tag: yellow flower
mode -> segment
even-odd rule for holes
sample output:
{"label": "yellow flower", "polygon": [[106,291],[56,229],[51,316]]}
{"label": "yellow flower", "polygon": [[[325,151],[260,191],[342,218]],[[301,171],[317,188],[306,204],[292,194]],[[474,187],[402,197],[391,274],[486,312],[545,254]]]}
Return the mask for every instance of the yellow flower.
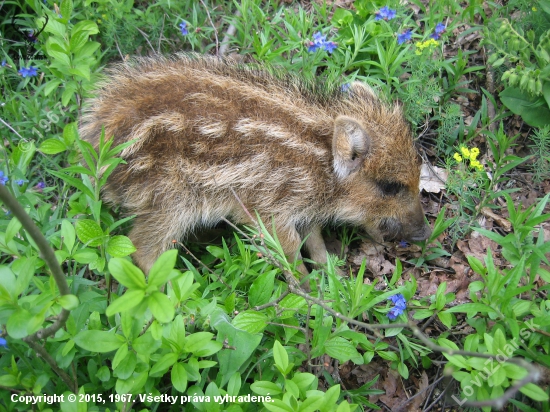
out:
{"label": "yellow flower", "polygon": [[468,148],[466,147],[460,147],[460,150],[462,154],[465,158],[470,158],[470,152]]}
{"label": "yellow flower", "polygon": [[477,157],[479,154],[480,153],[478,148],[476,147],[475,147],[470,150],[470,160],[472,160],[473,161],[477,159]]}
{"label": "yellow flower", "polygon": [[415,52],[416,55],[422,55],[422,51],[419,49],[418,48]]}
{"label": "yellow flower", "polygon": [[474,168],[478,170],[483,170],[483,167],[480,162],[476,160],[472,160],[470,163],[470,167]]}
{"label": "yellow flower", "polygon": [[457,162],[461,162],[462,160],[462,158],[459,153],[455,153],[453,157],[454,157],[454,158]]}
{"label": "yellow flower", "polygon": [[535,12],[537,11],[537,8],[536,7],[532,7],[532,11]]}

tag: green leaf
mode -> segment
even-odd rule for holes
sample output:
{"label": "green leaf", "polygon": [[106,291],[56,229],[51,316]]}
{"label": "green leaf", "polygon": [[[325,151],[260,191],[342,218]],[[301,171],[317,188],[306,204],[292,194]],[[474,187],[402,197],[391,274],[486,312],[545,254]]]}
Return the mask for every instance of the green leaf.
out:
{"label": "green leaf", "polygon": [[15,376],[11,375],[3,375],[1,376],[0,377],[0,386],[13,387],[18,385],[19,384],[18,380]]}
{"label": "green leaf", "polygon": [[73,1],[71,0],[62,0],[61,4],[60,5],[60,10],[62,17],[62,21],[67,22],[71,19],[72,15],[73,7]]}
{"label": "green leaf", "polygon": [[532,383],[528,383],[520,389],[520,392],[534,400],[540,402],[548,402],[549,398],[548,394],[542,389],[538,386]]}
{"label": "green leaf", "polygon": [[273,292],[274,286],[275,271],[273,270],[268,272],[264,273],[257,277],[250,288],[249,295],[249,303],[251,307],[262,305],[268,302],[270,297]]}
{"label": "green leaf", "polygon": [[322,395],[315,395],[311,396],[308,396],[302,404],[300,405],[299,412],[314,412],[320,409],[323,405],[325,401],[324,400],[324,396]]}
{"label": "green leaf", "polygon": [[68,106],[69,103],[78,89],[78,84],[76,81],[72,80],[65,84],[65,89],[62,94],[62,102],[63,106]]}
{"label": "green leaf", "polygon": [[86,65],[78,65],[74,67],[69,69],[69,73],[74,75],[77,76],[83,77],[85,79],[89,81],[90,79],[90,67]]}
{"label": "green leaf", "polygon": [[49,96],[53,91],[58,89],[62,82],[61,80],[53,79],[47,82],[44,88],[44,94],[45,96]]}
{"label": "green leaf", "polygon": [[103,237],[104,235],[102,230],[98,223],[92,220],[88,219],[83,219],[76,222],[76,233],[81,242],[87,244],[92,247],[100,246],[103,242]]}
{"label": "green leaf", "polygon": [[65,181],[85,194],[90,198],[93,199],[95,198],[95,194],[86,186],[84,184],[81,180],[61,172],[59,172],[52,170],[47,171],[53,175]]}
{"label": "green leaf", "polygon": [[[351,359],[357,359],[361,358],[362,363],[362,357],[352,343],[345,339],[341,337],[335,337],[325,342],[325,350],[328,355],[339,360],[342,363],[346,362]],[[353,363],[359,364],[357,361]]]}
{"label": "green leaf", "polygon": [[56,138],[51,138],[44,141],[40,146],[38,150],[45,154],[49,155],[58,154],[68,149],[64,142]]}
{"label": "green leaf", "polygon": [[423,319],[428,318],[434,314],[434,312],[433,310],[425,309],[419,309],[414,311],[413,319],[419,320]]}
{"label": "green leaf", "polygon": [[117,235],[110,238],[106,249],[107,253],[114,257],[119,257],[119,258],[127,256],[135,252],[136,250],[135,246],[132,243],[130,239],[126,236],[121,235]]}
{"label": "green leaf", "polygon": [[145,276],[141,270],[129,262],[120,258],[112,258],[109,262],[108,266],[109,270],[118,282],[130,289],[145,289],[146,287]]}
{"label": "green leaf", "polygon": [[121,379],[128,379],[134,373],[137,363],[137,357],[135,351],[128,351],[125,357],[119,362],[117,366],[114,370],[114,375]]}
{"label": "green leaf", "polygon": [[188,378],[187,373],[182,363],[176,363],[172,368],[171,375],[171,379],[172,385],[178,392],[184,393],[187,387]]}
{"label": "green leaf", "polygon": [[[469,369],[469,365],[464,357],[460,355],[450,355],[444,352],[443,351],[443,355],[449,360],[449,362],[460,368],[465,369]],[[443,338],[439,338],[437,342],[440,346],[454,350],[458,350],[458,346],[453,342],[447,339]]]}
{"label": "green leaf", "polygon": [[70,41],[70,48],[71,52],[75,53],[82,49],[87,42],[89,38],[89,33],[85,31],[77,31],[73,30]]}
{"label": "green leaf", "polygon": [[6,326],[9,336],[15,339],[21,339],[28,336],[28,325],[31,320],[33,316],[29,311],[19,308],[14,312],[12,313],[8,319]]}
{"label": "green leaf", "polygon": [[250,387],[254,392],[262,396],[267,396],[268,394],[272,396],[282,393],[280,386],[270,381],[257,381],[252,383]]}
{"label": "green leaf", "polygon": [[164,284],[168,279],[175,265],[178,253],[177,249],[173,249],[163,253],[156,261],[151,268],[149,272],[148,281],[148,285],[153,286],[160,286]]}
{"label": "green leaf", "polygon": [[[544,81],[543,85],[543,89],[542,92],[548,106],[550,106],[550,81]],[[550,0],[548,3],[550,8]]]}
{"label": "green leaf", "polygon": [[294,294],[289,294],[278,304],[282,308],[288,309],[290,310],[285,310],[280,313],[278,317],[279,319],[283,319],[290,318],[294,317],[297,312],[297,310],[303,307],[307,304],[306,300],[302,297]]}
{"label": "green leaf", "polygon": [[497,314],[495,310],[491,307],[487,305],[480,303],[467,303],[447,309],[445,312],[450,313],[467,313],[471,316],[475,316],[475,314],[480,313],[492,313]]}
{"label": "green leaf", "polygon": [[295,409],[294,409],[281,400],[272,398],[270,402],[264,402],[263,404],[266,409],[272,412],[295,412]]}
{"label": "green leaf", "polygon": [[227,393],[231,396],[237,396],[239,393],[242,384],[241,375],[240,373],[236,372],[235,372],[231,377],[228,382],[227,389]]}
{"label": "green leaf", "polygon": [[288,355],[285,349],[279,341],[275,341],[273,348],[273,353],[275,364],[278,368],[281,373],[286,374],[289,364]]}
{"label": "green leaf", "polygon": [[188,336],[185,341],[184,350],[188,352],[194,352],[198,350],[212,340],[214,335],[209,332],[198,332]]}
{"label": "green leaf", "polygon": [[149,372],[149,376],[154,377],[158,377],[163,376],[168,369],[177,361],[178,357],[177,353],[168,353],[163,355],[159,360],[155,362]]}
{"label": "green leaf", "polygon": [[107,316],[111,316],[117,313],[126,311],[131,309],[135,307],[140,304],[143,300],[145,296],[145,291],[141,289],[134,289],[132,290],[127,290],[126,293],[112,302],[109,306],[105,312]]}
{"label": "green leaf", "polygon": [[153,336],[148,330],[144,335],[140,336],[132,341],[132,346],[136,352],[140,355],[147,356],[155,352],[161,345],[161,341],[153,338]]}
{"label": "green leaf", "polygon": [[73,28],[73,32],[85,31],[89,33],[91,35],[100,33],[97,25],[95,22],[88,20],[82,20],[77,23]]}
{"label": "green leaf", "polygon": [[72,257],[73,257],[76,262],[83,264],[89,264],[98,260],[99,257],[97,252],[94,250],[87,248],[83,248],[74,253]]}
{"label": "green leaf", "polygon": [[549,124],[550,112],[546,101],[543,97],[538,98],[531,96],[526,92],[524,92],[517,88],[512,87],[508,87],[499,94],[500,99],[505,106],[515,114],[522,116],[523,120],[531,126],[538,127],[543,127],[547,124]]}
{"label": "green leaf", "polygon": [[76,344],[86,350],[93,352],[104,353],[116,350],[125,343],[124,337],[120,335],[105,331],[91,330],[85,330],[78,333],[74,338]]}
{"label": "green leaf", "polygon": [[332,23],[336,26],[342,27],[352,23],[353,21],[353,14],[348,10],[341,8],[337,8],[334,13],[333,17],[332,18]]}
{"label": "green leaf", "polygon": [[[194,351],[193,354],[198,357],[205,357],[210,356],[220,351],[223,347],[223,343],[216,341],[209,341],[202,347]],[[214,366],[218,363],[214,362],[210,362],[208,367]],[[201,365],[206,365],[208,361],[201,361],[200,363]],[[207,367],[203,366],[201,367]]]}
{"label": "green leaf", "polygon": [[66,125],[63,130],[63,139],[66,145],[69,146],[73,144],[78,135],[77,122],[73,122]]}
{"label": "green leaf", "polygon": [[451,329],[452,325],[452,318],[453,318],[451,314],[447,312],[438,312],[438,314],[437,315],[441,322],[449,329]]}
{"label": "green leaf", "polygon": [[58,298],[58,302],[60,306],[67,310],[72,310],[76,309],[79,305],[79,300],[77,296],[70,294],[66,294],[68,295],[63,295]]}
{"label": "green leaf", "polygon": [[[298,387],[303,394],[309,390],[314,389],[318,386],[315,383],[316,379],[315,375],[310,373],[306,373],[296,372],[293,377],[292,380]],[[311,386],[315,384],[315,387]]]}
{"label": "green leaf", "polygon": [[153,315],[158,321],[162,323],[166,323],[170,322],[173,318],[175,314],[175,309],[172,303],[166,295],[158,291],[154,291],[148,298],[148,305]]}
{"label": "green leaf", "polygon": [[75,243],[76,237],[76,233],[73,225],[68,220],[64,219],[61,224],[61,235],[63,243],[69,253],[71,253],[73,249]]}
{"label": "green leaf", "polygon": [[221,342],[226,339],[228,344],[233,349],[222,349],[216,354],[220,364],[220,373],[222,377],[220,384],[222,388],[234,373],[236,373],[255,351],[262,339],[262,334],[253,334],[240,330],[230,323],[230,319],[222,309],[218,308],[211,314],[211,324],[218,332],[217,340]]}
{"label": "green leaf", "polygon": [[399,362],[398,367],[398,371],[402,378],[407,379],[409,378],[409,371],[407,366],[403,362]]}
{"label": "green leaf", "polygon": [[258,312],[250,311],[246,311],[240,313],[234,318],[232,323],[234,327],[253,334],[258,333],[264,330],[267,326],[267,317],[263,314]]}
{"label": "green leaf", "polygon": [[446,282],[442,282],[438,287],[436,293],[436,309],[440,311],[444,308],[446,301],[445,293],[447,285],[447,283]]}

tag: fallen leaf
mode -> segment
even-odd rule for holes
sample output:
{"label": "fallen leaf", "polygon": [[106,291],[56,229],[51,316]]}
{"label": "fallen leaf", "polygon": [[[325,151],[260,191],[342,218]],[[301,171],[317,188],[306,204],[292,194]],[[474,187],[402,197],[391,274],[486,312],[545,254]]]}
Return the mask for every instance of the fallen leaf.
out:
{"label": "fallen leaf", "polygon": [[444,189],[448,174],[445,169],[434,166],[429,166],[423,163],[421,168],[420,185],[420,190],[424,190],[431,193],[439,193],[443,189]]}

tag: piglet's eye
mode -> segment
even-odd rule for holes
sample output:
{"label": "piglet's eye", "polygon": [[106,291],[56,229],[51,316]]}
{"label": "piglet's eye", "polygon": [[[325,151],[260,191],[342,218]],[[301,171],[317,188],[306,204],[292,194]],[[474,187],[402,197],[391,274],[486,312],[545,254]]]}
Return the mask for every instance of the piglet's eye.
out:
{"label": "piglet's eye", "polygon": [[381,181],[383,182],[378,182],[378,184],[384,196],[394,196],[398,194],[399,192],[403,190],[404,186],[402,183],[398,182],[386,181]]}

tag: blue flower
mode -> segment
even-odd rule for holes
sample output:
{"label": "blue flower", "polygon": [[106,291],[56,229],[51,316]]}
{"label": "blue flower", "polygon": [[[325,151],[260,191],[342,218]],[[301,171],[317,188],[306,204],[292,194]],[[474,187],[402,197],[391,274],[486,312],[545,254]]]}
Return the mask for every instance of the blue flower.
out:
{"label": "blue flower", "polygon": [[394,305],[387,314],[387,315],[390,320],[394,320],[399,316],[405,312],[406,308],[406,301],[403,295],[401,294],[397,294],[389,297],[388,300],[390,300]]}
{"label": "blue flower", "polygon": [[386,5],[379,10],[379,11],[375,12],[375,20],[385,20],[387,21],[392,19],[396,17],[396,10],[389,9]]}
{"label": "blue flower", "polygon": [[323,49],[329,53],[332,53],[337,46],[337,43],[330,41],[326,41],[326,35],[324,35],[320,32],[318,32],[313,35],[313,41],[311,41],[308,47],[308,52],[314,52],[319,49]]}
{"label": "blue flower", "polygon": [[189,33],[187,27],[187,22],[183,21],[183,22],[179,24],[180,30],[182,35],[188,35]]}
{"label": "blue flower", "polygon": [[4,348],[8,349],[7,340],[3,338],[0,337],[0,347],[4,347]]}
{"label": "blue flower", "polygon": [[325,46],[325,49],[329,54],[333,52],[337,47],[337,43],[333,42],[326,42],[324,46]]}
{"label": "blue flower", "polygon": [[404,310],[405,308],[406,310],[406,301],[403,295],[401,294],[397,294],[389,297],[388,300],[392,301],[396,307],[397,307]]}
{"label": "blue flower", "polygon": [[390,320],[394,320],[403,313],[403,309],[396,307],[394,307],[390,309],[390,310],[387,314],[387,315]]}
{"label": "blue flower", "polygon": [[411,30],[407,30],[402,33],[397,35],[397,43],[400,45],[412,39],[412,32]]}
{"label": "blue flower", "polygon": [[44,182],[42,181],[37,184],[36,184],[34,188],[39,192],[41,193],[42,191],[46,186]]}
{"label": "blue flower", "polygon": [[15,181],[18,186],[22,186],[25,182],[28,182],[28,180],[20,179]]}
{"label": "blue flower", "polygon": [[7,175],[5,176],[3,171],[0,171],[0,184],[4,186],[8,181],[9,180]]}
{"label": "blue flower", "polygon": [[6,59],[3,59],[1,63],[1,67],[5,67],[7,64]]}
{"label": "blue flower", "polygon": [[341,86],[341,90],[344,94],[345,93],[349,92],[351,88],[351,84],[350,83],[346,83]]}
{"label": "blue flower", "polygon": [[404,248],[408,246],[408,242],[404,241],[406,240],[401,240],[399,243],[399,247]]}
{"label": "blue flower", "polygon": [[22,67],[18,72],[22,77],[32,77],[37,76],[37,68],[35,67],[29,66],[29,68]]}
{"label": "blue flower", "polygon": [[435,28],[434,31],[434,33],[430,35],[431,38],[435,40],[439,40],[442,34],[445,33],[446,29],[446,27],[444,23],[438,23]]}
{"label": "blue flower", "polygon": [[439,34],[444,33],[446,29],[446,27],[444,23],[438,23],[435,28],[435,32]]}

